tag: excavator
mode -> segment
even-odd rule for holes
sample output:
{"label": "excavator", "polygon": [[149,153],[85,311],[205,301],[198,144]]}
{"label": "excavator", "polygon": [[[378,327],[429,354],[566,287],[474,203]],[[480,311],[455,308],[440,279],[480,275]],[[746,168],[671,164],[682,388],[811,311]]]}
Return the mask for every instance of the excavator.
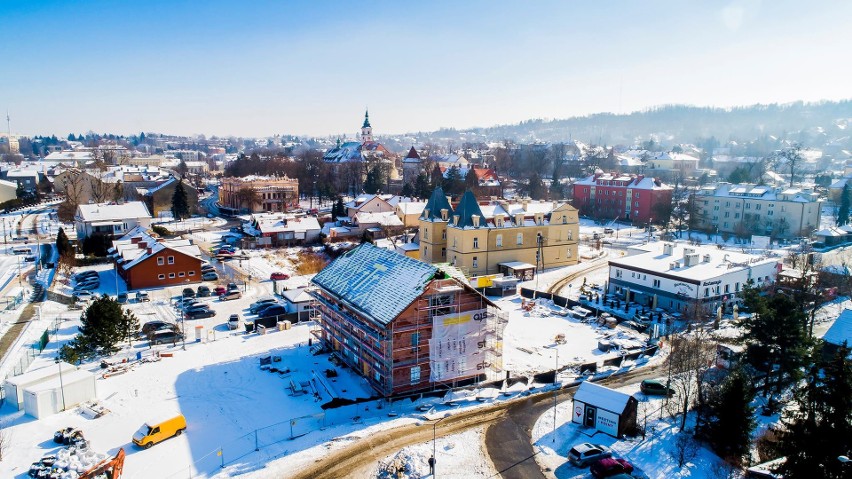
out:
{"label": "excavator", "polygon": [[126,455],[125,451],[122,447],[112,459],[105,459],[92,468],[80,475],[78,479],[99,479],[103,478],[108,479],[119,479],[121,476]]}

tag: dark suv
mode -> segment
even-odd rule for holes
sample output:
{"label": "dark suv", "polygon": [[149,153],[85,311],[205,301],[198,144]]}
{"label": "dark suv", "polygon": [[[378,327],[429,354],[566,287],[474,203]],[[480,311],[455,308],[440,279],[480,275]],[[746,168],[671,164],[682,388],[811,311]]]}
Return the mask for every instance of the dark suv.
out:
{"label": "dark suv", "polygon": [[170,344],[174,345],[179,341],[183,339],[183,335],[180,332],[168,330],[163,331],[159,331],[152,334],[149,343],[151,346],[155,345],[166,344]]}

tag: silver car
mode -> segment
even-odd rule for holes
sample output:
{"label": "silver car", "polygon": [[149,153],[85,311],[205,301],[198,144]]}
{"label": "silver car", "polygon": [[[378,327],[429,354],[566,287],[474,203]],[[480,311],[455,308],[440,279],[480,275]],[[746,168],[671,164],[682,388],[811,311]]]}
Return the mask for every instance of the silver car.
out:
{"label": "silver car", "polygon": [[577,467],[585,467],[598,460],[612,457],[612,452],[608,447],[601,445],[597,445],[589,443],[583,443],[574,446],[568,453],[568,459],[571,464]]}

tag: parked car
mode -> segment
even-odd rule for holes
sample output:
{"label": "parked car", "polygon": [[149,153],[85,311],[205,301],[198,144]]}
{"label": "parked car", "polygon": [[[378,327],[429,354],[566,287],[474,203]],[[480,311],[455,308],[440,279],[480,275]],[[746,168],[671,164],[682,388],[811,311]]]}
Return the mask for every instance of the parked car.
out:
{"label": "parked car", "polygon": [[227,249],[223,248],[219,248],[221,249],[217,250],[216,255],[226,256],[230,256],[234,255],[234,251]]}
{"label": "parked car", "polygon": [[128,299],[128,296],[126,292],[124,293],[119,293],[117,296],[117,302],[122,303],[122,304],[127,303]]}
{"label": "parked car", "polygon": [[228,291],[235,290],[239,289],[238,288],[237,284],[233,282],[231,282],[227,284],[227,287]]}
{"label": "parked car", "polygon": [[100,280],[95,279],[93,280],[87,280],[77,283],[74,288],[78,290],[89,290],[96,289],[100,287]]}
{"label": "parked car", "polygon": [[150,297],[146,291],[138,291],[137,294],[137,301],[140,302],[145,302],[150,301]]}
{"label": "parked car", "polygon": [[73,296],[76,296],[78,301],[82,301],[86,302],[92,300],[95,296],[94,294],[89,291],[82,290],[80,291],[74,291]]}
{"label": "parked car", "polygon": [[620,458],[603,458],[591,464],[590,471],[593,476],[600,479],[623,473],[630,474],[633,470],[633,466],[625,460]]}
{"label": "parked car", "polygon": [[240,323],[240,316],[237,314],[232,314],[229,318],[227,324],[229,330],[235,330],[239,329]]}
{"label": "parked car", "polygon": [[24,261],[27,262],[35,262],[37,258],[36,256],[32,255],[24,258]]}
{"label": "parked car", "polygon": [[13,241],[19,241],[28,242],[29,240],[30,239],[26,236],[17,236],[13,238]]}
{"label": "parked car", "polygon": [[185,298],[194,298],[195,296],[195,292],[196,291],[191,288],[184,288],[182,292],[182,296]]}
{"label": "parked car", "polygon": [[285,306],[280,304],[276,304],[264,309],[258,313],[258,316],[265,318],[288,314]]}
{"label": "parked car", "polygon": [[277,299],[273,297],[266,297],[260,299],[256,301],[250,305],[249,309],[251,313],[255,313],[259,310],[269,305],[278,303]]}
{"label": "parked car", "polygon": [[217,273],[213,272],[202,273],[202,280],[207,281],[217,281],[219,278]]}
{"label": "parked car", "polygon": [[602,231],[606,234],[612,234],[614,233],[614,229],[612,228],[607,227]]}
{"label": "parked car", "polygon": [[182,308],[186,308],[201,302],[196,298],[181,297],[176,301],[175,306]]}
{"label": "parked car", "polygon": [[270,280],[287,280],[291,277],[287,274],[282,272],[273,272],[270,276]]}
{"label": "parked car", "polygon": [[213,294],[217,296],[218,296],[227,292],[226,286],[218,285],[213,289]]}
{"label": "parked car", "polygon": [[186,319],[197,319],[214,317],[216,315],[215,311],[207,309],[199,309],[197,310],[193,310],[186,313]]}
{"label": "parked car", "polygon": [[209,264],[206,264],[201,266],[201,270],[202,274],[204,273],[211,272],[215,272],[215,267]]}
{"label": "parked car", "polygon": [[207,297],[211,295],[211,292],[209,287],[204,285],[202,285],[198,287],[196,295],[198,297]]}
{"label": "parked car", "polygon": [[198,311],[209,311],[210,309],[209,305],[205,304],[193,304],[193,305],[186,307],[184,311],[187,315],[191,312]]}
{"label": "parked car", "polygon": [[241,292],[237,290],[231,290],[219,296],[220,301],[224,301],[240,299],[241,297]]}
{"label": "parked car", "polygon": [[73,278],[77,281],[80,281],[87,278],[92,277],[97,277],[99,276],[98,272],[89,270],[75,274]]}
{"label": "parked car", "polygon": [[132,440],[135,445],[148,449],[153,445],[171,437],[180,436],[187,428],[186,420],[183,415],[179,414],[178,415],[164,420],[151,421],[147,422],[133,435]]}
{"label": "parked car", "polygon": [[253,308],[250,308],[250,312],[254,314],[261,315],[265,310],[274,306],[284,306],[280,303],[276,301],[275,302],[260,304]]}
{"label": "parked car", "polygon": [[589,443],[582,443],[572,447],[567,456],[570,463],[577,467],[585,467],[592,463],[602,459],[612,457],[612,452],[608,447],[601,445],[597,445]]}
{"label": "parked car", "polygon": [[159,330],[161,331],[156,331],[150,335],[149,344],[151,346],[171,343],[173,345],[184,338],[180,332],[172,330]]}
{"label": "parked car", "polygon": [[643,380],[640,385],[640,389],[644,394],[649,395],[655,395],[670,396],[674,394],[674,390],[668,387],[661,382],[656,380]]}
{"label": "parked car", "polygon": [[153,320],[147,322],[143,324],[140,330],[140,335],[145,337],[150,336],[153,332],[165,329],[172,330],[177,330],[177,326],[176,324],[161,320]]}

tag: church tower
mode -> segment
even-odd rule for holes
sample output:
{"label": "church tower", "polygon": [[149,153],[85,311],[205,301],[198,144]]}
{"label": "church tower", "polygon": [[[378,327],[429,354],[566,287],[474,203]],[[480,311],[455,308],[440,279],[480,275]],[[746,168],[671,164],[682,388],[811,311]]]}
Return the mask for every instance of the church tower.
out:
{"label": "church tower", "polygon": [[362,144],[364,143],[373,142],[372,129],[369,119],[368,109],[365,113],[365,117],[364,122],[361,129],[361,134]]}

